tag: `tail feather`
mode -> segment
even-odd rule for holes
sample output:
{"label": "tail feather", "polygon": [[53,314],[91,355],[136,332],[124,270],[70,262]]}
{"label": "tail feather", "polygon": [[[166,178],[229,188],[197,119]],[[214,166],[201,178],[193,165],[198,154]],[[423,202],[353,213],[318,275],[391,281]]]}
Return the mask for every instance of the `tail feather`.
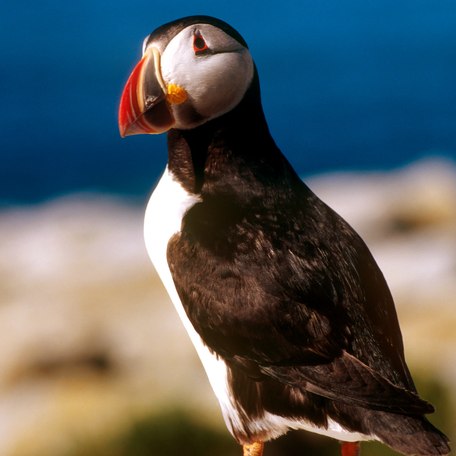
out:
{"label": "tail feather", "polygon": [[424,417],[416,417],[400,415],[384,412],[371,412],[365,422],[372,435],[374,435],[381,441],[395,450],[405,455],[412,456],[425,456],[450,455],[449,439],[445,435],[436,428]]}

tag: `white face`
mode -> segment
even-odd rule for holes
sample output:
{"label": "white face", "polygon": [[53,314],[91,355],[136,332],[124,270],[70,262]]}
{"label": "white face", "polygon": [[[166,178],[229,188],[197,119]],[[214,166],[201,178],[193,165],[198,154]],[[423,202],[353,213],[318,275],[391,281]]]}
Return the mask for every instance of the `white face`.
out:
{"label": "white face", "polygon": [[[162,52],[161,59],[161,74],[166,85],[173,84],[183,88],[187,92],[188,98],[182,105],[172,105],[173,112],[176,122],[174,128],[185,129],[192,128],[224,114],[232,109],[240,102],[252,81],[254,72],[254,65],[249,51],[237,41],[220,29],[208,24],[195,24],[184,29],[173,38]],[[198,116],[192,120],[183,113],[188,112],[189,103]],[[147,45],[154,46],[153,41]]]}

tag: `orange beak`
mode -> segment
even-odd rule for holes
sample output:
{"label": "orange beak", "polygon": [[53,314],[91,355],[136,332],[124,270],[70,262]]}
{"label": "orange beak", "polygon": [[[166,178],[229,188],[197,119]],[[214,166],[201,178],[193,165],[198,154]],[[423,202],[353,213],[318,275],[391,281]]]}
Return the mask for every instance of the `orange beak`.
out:
{"label": "orange beak", "polygon": [[160,64],[160,54],[158,50],[151,46],[146,51],[143,57],[134,69],[128,79],[123,91],[120,102],[118,118],[119,130],[122,137],[138,134],[155,134],[162,133],[169,130],[175,123],[167,98],[167,88],[161,75]]}

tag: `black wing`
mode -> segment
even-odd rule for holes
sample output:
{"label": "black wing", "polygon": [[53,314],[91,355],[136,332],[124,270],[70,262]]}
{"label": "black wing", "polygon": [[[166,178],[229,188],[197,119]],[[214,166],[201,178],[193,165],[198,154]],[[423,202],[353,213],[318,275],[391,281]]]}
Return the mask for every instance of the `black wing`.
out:
{"label": "black wing", "polygon": [[266,375],[287,384],[295,385],[328,398],[384,410],[426,414],[433,408],[419,399],[404,360],[402,339],[393,302],[385,280],[366,246],[353,229],[304,186],[298,203],[292,201],[270,202],[263,200],[247,206],[227,198],[207,198],[189,210],[183,221],[181,233],[172,239],[168,247],[168,260],[177,290],[191,322],[209,348],[229,362],[238,365],[254,379]]}

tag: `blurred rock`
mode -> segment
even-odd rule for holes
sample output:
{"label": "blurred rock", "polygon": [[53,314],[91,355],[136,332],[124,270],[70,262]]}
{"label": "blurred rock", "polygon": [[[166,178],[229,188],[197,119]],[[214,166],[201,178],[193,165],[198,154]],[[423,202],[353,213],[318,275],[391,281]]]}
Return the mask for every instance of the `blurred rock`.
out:
{"label": "blurred rock", "polygon": [[[136,419],[176,405],[196,414],[199,420],[222,426],[218,408],[193,349],[146,255],[142,234],[143,208],[124,200],[94,195],[73,195],[38,206],[5,209],[0,215],[0,330],[3,342],[0,348],[0,454],[7,456],[63,455],[72,451],[81,441],[115,434]],[[456,222],[456,169],[452,163],[427,161],[393,173],[341,174],[315,177],[305,180],[315,192],[354,226],[368,243],[386,276],[395,297],[405,341],[407,355],[411,370],[448,385],[456,399]],[[453,429],[455,422],[447,424],[446,430]]]}
{"label": "blurred rock", "polygon": [[2,338],[0,361],[0,455],[60,455],[75,442],[92,435],[114,432],[135,416],[174,402],[183,402],[190,408],[202,402],[209,403],[202,412],[215,410],[217,405],[207,400],[211,394],[198,360],[146,255],[142,233],[143,209],[118,200],[98,196],[80,195],[60,199],[37,207],[12,209],[3,212],[0,217],[0,288],[1,292],[0,331]]}

